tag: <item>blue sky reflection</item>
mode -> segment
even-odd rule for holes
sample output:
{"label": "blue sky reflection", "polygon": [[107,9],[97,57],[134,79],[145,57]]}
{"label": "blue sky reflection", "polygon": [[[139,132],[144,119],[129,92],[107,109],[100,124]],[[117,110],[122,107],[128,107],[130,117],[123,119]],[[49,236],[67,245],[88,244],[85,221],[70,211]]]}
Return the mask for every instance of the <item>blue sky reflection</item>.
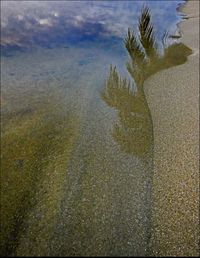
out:
{"label": "blue sky reflection", "polygon": [[173,33],[176,24],[180,21],[181,16],[177,16],[176,7],[185,1],[181,0],[176,0],[174,1],[2,1],[1,34],[1,45],[3,50],[16,49],[29,49],[35,46],[50,47],[56,47],[62,45],[79,44],[83,42],[109,42],[115,40],[122,40],[126,33],[128,27],[134,28],[137,24],[137,19],[143,4],[148,5],[152,12],[152,16],[158,40],[166,29]]}

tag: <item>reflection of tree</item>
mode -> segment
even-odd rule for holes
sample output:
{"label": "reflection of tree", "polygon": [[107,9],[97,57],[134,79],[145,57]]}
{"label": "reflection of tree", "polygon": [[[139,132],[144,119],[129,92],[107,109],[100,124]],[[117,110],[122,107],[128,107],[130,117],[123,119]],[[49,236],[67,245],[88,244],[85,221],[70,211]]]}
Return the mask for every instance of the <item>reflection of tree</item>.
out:
{"label": "reflection of tree", "polygon": [[119,123],[115,124],[113,131],[113,137],[120,145],[123,150],[127,152],[141,157],[148,153],[153,145],[153,130],[151,116],[143,89],[143,84],[146,79],[153,74],[161,70],[174,66],[182,64],[187,61],[187,56],[191,54],[192,50],[180,42],[169,46],[165,46],[164,41],[167,36],[166,32],[163,36],[163,45],[164,51],[163,56],[159,54],[154,32],[153,26],[149,9],[145,6],[142,10],[139,22],[139,36],[137,37],[135,33],[129,29],[126,37],[124,41],[125,45],[130,57],[130,62],[127,63],[127,69],[134,81],[136,86],[136,91],[131,90],[130,82],[126,79],[121,78],[116,69],[111,66],[109,76],[106,82],[105,88],[102,94],[102,97],[109,106],[114,107],[118,110],[119,119]]}
{"label": "reflection of tree", "polygon": [[118,73],[115,67],[110,66],[110,72],[104,89],[102,93],[102,98],[109,106],[117,109],[119,120],[113,127],[112,135],[123,151],[137,156],[142,159],[144,166],[144,172],[146,173],[145,184],[145,202],[144,204],[145,210],[144,214],[146,223],[144,226],[146,229],[146,253],[147,255],[151,254],[150,248],[151,228],[151,191],[153,172],[153,127],[150,110],[149,109],[144,92],[143,85],[145,80],[152,75],[161,70],[174,66],[182,64],[187,61],[187,56],[193,52],[188,47],[181,43],[178,43],[166,46],[164,42],[168,38],[166,32],[163,37],[163,55],[159,54],[152,23],[149,9],[146,7],[142,10],[139,22],[139,36],[137,37],[135,33],[129,29],[126,37],[124,41],[125,45],[130,57],[130,60],[127,64],[127,69],[134,81],[136,90],[133,92],[130,81],[121,77]]}
{"label": "reflection of tree", "polygon": [[151,134],[148,133],[151,131],[151,124],[148,113],[148,106],[144,100],[144,96],[136,92],[134,93],[131,91],[130,84],[126,79],[122,79],[118,74],[115,67],[114,68],[110,67],[110,74],[106,84],[106,88],[102,95],[103,99],[109,106],[117,108],[120,122],[115,124],[112,134],[114,138],[121,146],[124,151],[128,153],[133,153],[140,156],[148,151],[149,147],[151,143]]}

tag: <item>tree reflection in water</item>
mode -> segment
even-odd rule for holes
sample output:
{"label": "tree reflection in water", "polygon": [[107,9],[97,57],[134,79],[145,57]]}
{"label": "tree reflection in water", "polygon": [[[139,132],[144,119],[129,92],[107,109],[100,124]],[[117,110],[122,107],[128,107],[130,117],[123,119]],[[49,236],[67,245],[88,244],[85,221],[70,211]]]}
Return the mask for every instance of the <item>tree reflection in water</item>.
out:
{"label": "tree reflection in water", "polygon": [[[111,66],[108,78],[106,82],[105,87],[101,95],[103,99],[110,107],[115,108],[118,112],[118,120],[113,127],[112,131],[112,135],[115,140],[120,146],[122,150],[129,154],[139,157],[142,161],[144,165],[144,172],[146,175],[145,203],[146,215],[146,232],[147,254],[151,254],[150,242],[151,234],[151,218],[152,202],[151,193],[153,173],[153,125],[151,115],[145,95],[143,86],[146,79],[157,72],[161,70],[165,69],[185,63],[188,57],[193,51],[181,43],[173,42],[173,44],[167,46],[166,43],[170,37],[164,32],[162,43],[163,49],[163,54],[159,54],[158,47],[158,41],[156,43],[154,29],[151,20],[150,10],[146,7],[141,10],[141,15],[139,21],[139,36],[129,29],[126,37],[124,41],[125,46],[130,56],[130,60],[127,64],[127,69],[133,80],[133,82],[121,77],[117,71],[116,67]],[[131,87],[133,83],[135,87]]]}
{"label": "tree reflection in water", "polygon": [[185,63],[188,55],[190,55],[193,51],[182,43],[174,43],[167,47],[165,42],[170,38],[165,32],[162,39],[163,46],[163,55],[159,54],[158,48],[158,44],[155,39],[155,35],[150,13],[149,7],[144,7],[141,12],[141,15],[139,21],[139,36],[129,29],[126,37],[124,41],[125,45],[130,57],[130,61],[127,64],[127,69],[131,76],[136,90],[132,89],[130,81],[121,77],[117,71],[116,67],[110,67],[110,72],[104,89],[101,95],[103,99],[110,107],[114,107],[118,110],[119,122],[114,125],[112,134],[114,138],[120,145],[123,151],[130,153],[142,158],[146,157],[146,154],[153,152],[153,128],[151,114],[145,97],[143,85],[145,80],[152,75],[161,70]]}
{"label": "tree reflection in water", "polygon": [[106,84],[106,88],[102,96],[104,100],[109,106],[114,107],[118,110],[119,122],[115,124],[113,129],[112,134],[114,138],[120,145],[123,151],[129,153],[133,153],[134,155],[141,156],[148,152],[152,141],[151,130],[151,122],[148,110],[148,106],[145,100],[145,95],[138,92],[132,92],[131,85],[126,79],[122,79],[117,72],[116,67],[110,67],[110,74]]}

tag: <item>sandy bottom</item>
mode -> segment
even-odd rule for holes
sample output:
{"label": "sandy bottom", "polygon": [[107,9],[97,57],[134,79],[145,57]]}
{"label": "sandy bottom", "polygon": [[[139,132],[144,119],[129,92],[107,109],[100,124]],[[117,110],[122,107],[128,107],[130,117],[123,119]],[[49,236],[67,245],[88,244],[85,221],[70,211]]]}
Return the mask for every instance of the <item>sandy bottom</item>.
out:
{"label": "sandy bottom", "polygon": [[[132,114],[132,95],[123,93],[118,100],[118,109],[108,106],[102,97],[101,93],[107,77],[110,63],[115,64],[122,74],[127,76],[126,65],[127,55],[114,55],[114,45],[111,50],[98,47],[83,49],[84,48],[40,49],[33,53],[19,53],[17,56],[2,58],[2,108],[2,143],[1,203],[4,209],[1,215],[2,226],[0,247],[2,255],[38,256],[147,256],[149,249],[149,233],[151,229],[151,203],[149,191],[152,176],[151,155],[148,162],[135,155],[134,146],[143,145],[133,140],[134,122]],[[154,255],[198,255],[198,137],[198,71],[199,65],[197,0],[187,4],[185,11],[192,17],[181,25],[184,35],[184,43],[195,51],[186,64],[161,72],[146,82],[146,91],[153,118],[155,146],[153,193],[154,208],[153,213],[152,250]],[[110,97],[116,95],[114,89]]]}
{"label": "sandy bottom", "polygon": [[199,50],[199,26],[198,1],[189,1],[182,10],[188,14],[189,18],[180,25],[181,30],[183,33],[183,43],[192,49],[193,53],[185,64],[163,71],[149,79],[145,85],[145,89],[153,119],[155,148],[154,159],[153,201],[154,202],[153,217],[152,250],[154,255],[165,256],[198,256],[199,252],[198,242],[199,238]]}
{"label": "sandy bottom", "polygon": [[[2,189],[1,202],[4,207],[1,217],[3,226],[1,230],[1,251],[3,255],[34,256],[92,256],[121,255],[134,256],[146,254],[148,237],[150,229],[149,217],[150,203],[148,199],[148,184],[151,174],[142,160],[129,153],[124,152],[120,145],[112,138],[112,132],[115,125],[119,120],[117,111],[107,106],[102,99],[100,94],[106,79],[109,67],[111,61],[118,64],[125,62],[119,58],[113,58],[113,54],[97,49],[91,49],[87,52],[83,49],[54,49],[52,50],[39,50],[33,54],[21,54],[15,57],[2,60],[2,94],[3,98],[2,109],[3,130],[2,137]],[[127,149],[132,139],[131,134],[123,144]],[[126,115],[130,120],[130,111]]]}

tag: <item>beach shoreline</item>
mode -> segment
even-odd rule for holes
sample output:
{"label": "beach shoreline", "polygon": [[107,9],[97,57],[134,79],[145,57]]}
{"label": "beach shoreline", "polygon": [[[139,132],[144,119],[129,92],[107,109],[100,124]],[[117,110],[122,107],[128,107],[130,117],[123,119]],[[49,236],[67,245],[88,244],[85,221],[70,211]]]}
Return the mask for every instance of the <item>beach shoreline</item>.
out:
{"label": "beach shoreline", "polygon": [[145,83],[145,92],[152,116],[154,131],[154,175],[152,192],[153,202],[153,214],[152,216],[153,226],[151,243],[154,256],[199,256],[199,12],[199,1],[187,1],[184,5],[178,8],[178,10],[187,14],[188,18],[177,25],[183,34],[181,42],[193,50],[193,54],[188,57],[188,61],[181,65],[162,71],[148,79]]}

